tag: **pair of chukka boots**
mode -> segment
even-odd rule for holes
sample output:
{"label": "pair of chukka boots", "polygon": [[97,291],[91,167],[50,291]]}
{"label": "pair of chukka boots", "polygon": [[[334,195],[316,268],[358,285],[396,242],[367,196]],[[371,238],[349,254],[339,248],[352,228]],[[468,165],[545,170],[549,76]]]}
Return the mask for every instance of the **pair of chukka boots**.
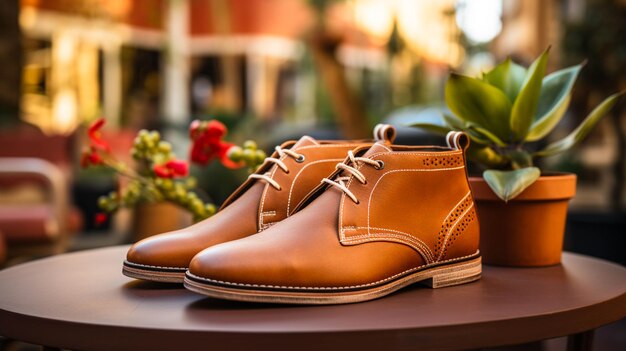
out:
{"label": "pair of chukka boots", "polygon": [[395,131],[390,125],[379,125],[374,129],[374,141],[319,141],[307,136],[280,145],[256,172],[229,197],[215,216],[184,229],[144,239],[131,247],[123,266],[123,273],[128,276],[151,281],[182,283],[193,292],[224,299],[245,301],[305,304],[330,304],[360,302],[384,296],[413,283],[422,282],[434,288],[456,285],[478,280],[481,274],[478,220],[466,173],[465,153],[470,141],[464,133],[452,132],[447,135],[447,147],[394,145]]}

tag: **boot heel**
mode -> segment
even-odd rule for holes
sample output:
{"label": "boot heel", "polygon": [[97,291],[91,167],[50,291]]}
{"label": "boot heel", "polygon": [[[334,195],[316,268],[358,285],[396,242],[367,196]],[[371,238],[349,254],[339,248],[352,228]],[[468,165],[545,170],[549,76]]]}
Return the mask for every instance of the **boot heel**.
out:
{"label": "boot heel", "polygon": [[422,282],[433,289],[468,283],[480,279],[482,270],[481,259],[480,257],[467,261],[456,264],[435,268],[432,277]]}

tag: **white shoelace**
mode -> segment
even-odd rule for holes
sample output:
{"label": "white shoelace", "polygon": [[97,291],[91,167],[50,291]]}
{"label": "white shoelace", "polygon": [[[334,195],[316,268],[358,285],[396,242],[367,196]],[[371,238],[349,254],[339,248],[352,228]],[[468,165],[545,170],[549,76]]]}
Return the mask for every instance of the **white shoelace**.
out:
{"label": "white shoelace", "polygon": [[[348,151],[348,156],[352,166],[350,166],[345,163],[338,163],[335,167],[348,173],[356,179],[362,184],[366,184],[367,181],[362,172],[355,168],[359,162],[373,166],[376,169],[381,169],[384,165],[383,161],[377,161],[362,157],[355,157],[352,151]],[[358,204],[360,202],[356,197],[347,187],[346,182],[350,180],[350,176],[342,176],[336,178],[333,180],[327,178],[323,178],[322,182],[338,188],[344,192],[354,203]]]}
{"label": "white shoelace", "polygon": [[[278,155],[278,158],[271,157],[267,157],[263,162],[270,162],[275,164],[282,169],[285,173],[289,173],[289,169],[281,159],[285,156],[291,157],[295,159],[299,162],[303,162],[305,157],[305,156],[294,151],[288,149],[284,149],[279,146],[275,146],[275,150]],[[249,178],[260,179],[265,181],[278,190],[282,189],[279,183],[271,178],[270,172],[267,172],[263,174],[253,174],[249,175]]]}

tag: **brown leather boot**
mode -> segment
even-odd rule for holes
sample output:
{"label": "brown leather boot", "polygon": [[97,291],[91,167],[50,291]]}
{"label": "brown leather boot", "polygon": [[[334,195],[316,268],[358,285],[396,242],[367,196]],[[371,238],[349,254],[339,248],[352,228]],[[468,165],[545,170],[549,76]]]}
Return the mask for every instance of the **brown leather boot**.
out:
{"label": "brown leather boot", "polygon": [[[296,141],[287,142],[278,147],[271,157],[267,158],[259,170],[255,173],[226,200],[216,215],[182,230],[157,235],[140,241],[132,246],[123,265],[123,274],[135,278],[154,281],[182,283],[190,260],[200,251],[211,246],[251,235],[264,230],[288,217],[308,193],[318,186],[321,179],[333,172],[336,164],[344,159],[347,152],[359,146],[371,146],[374,141],[317,141],[307,135]],[[395,138],[395,131],[389,126],[377,126],[374,139],[389,143]]]}
{"label": "brown leather boot", "polygon": [[432,147],[388,146],[378,142],[365,152],[350,151],[345,161],[337,166],[338,171],[303,202],[301,210],[279,224],[257,235],[211,247],[195,256],[186,275],[185,286],[190,290],[213,297],[245,301],[308,304],[330,304],[360,302],[384,296],[415,282],[423,282],[434,288],[456,285],[480,279],[481,261],[478,250],[479,227],[474,204],[466,176],[464,151],[470,142],[463,133],[450,134],[448,148]]}

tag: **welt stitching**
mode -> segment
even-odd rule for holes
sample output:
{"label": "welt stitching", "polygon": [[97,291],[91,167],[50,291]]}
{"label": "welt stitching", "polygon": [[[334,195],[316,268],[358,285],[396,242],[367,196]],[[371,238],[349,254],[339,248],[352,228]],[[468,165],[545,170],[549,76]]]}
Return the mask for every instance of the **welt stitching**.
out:
{"label": "welt stitching", "polygon": [[459,261],[474,256],[480,252],[476,251],[475,253],[457,258],[445,260],[440,262],[421,265],[401,272],[380,280],[374,282],[356,285],[337,287],[310,287],[288,286],[272,285],[258,284],[238,283],[218,280],[197,276],[188,271],[187,274],[193,277],[193,278],[210,282],[229,285],[250,287],[273,288],[308,290],[331,290],[348,289],[364,287],[374,285],[388,281],[407,273],[436,264],[448,262]]}
{"label": "welt stitching", "polygon": [[188,267],[166,266],[162,266],[150,265],[137,263],[130,261],[126,261],[129,263],[133,265],[141,266],[146,267],[156,268],[167,269],[188,269]]}

